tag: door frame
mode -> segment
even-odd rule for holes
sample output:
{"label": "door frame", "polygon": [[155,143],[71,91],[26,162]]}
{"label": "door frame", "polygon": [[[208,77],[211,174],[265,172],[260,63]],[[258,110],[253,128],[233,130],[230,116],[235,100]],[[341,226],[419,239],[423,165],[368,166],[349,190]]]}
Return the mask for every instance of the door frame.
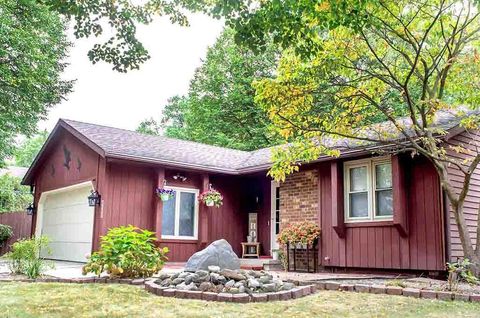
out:
{"label": "door frame", "polygon": [[270,197],[271,201],[270,208],[271,206],[270,217],[270,246],[271,254],[274,259],[278,259],[278,253],[274,252],[274,250],[278,250],[279,249],[279,245],[277,241],[277,234],[275,233],[276,225],[276,190],[280,187],[279,183],[275,181],[271,181],[271,193]]}

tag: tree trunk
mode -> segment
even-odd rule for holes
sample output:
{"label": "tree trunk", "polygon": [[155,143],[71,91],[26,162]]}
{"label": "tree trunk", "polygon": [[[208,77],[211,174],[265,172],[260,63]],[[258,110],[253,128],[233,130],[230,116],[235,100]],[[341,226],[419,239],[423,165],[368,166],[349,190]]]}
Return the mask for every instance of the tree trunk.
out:
{"label": "tree trunk", "polygon": [[480,258],[476,255],[470,235],[466,222],[463,211],[463,202],[456,205],[451,203],[452,211],[453,211],[459,233],[459,235],[463,251],[464,257],[469,259],[472,264],[472,271],[474,271],[477,277],[480,273]]}

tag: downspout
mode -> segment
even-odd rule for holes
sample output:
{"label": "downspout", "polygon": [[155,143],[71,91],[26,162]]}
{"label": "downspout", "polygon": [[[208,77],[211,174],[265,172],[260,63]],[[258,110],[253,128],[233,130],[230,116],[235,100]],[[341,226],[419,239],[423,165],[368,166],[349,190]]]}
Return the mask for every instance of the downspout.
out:
{"label": "downspout", "polygon": [[444,218],[444,225],[445,255],[445,263],[448,262],[452,261],[451,258],[451,235],[450,214],[448,202],[445,191],[441,188],[441,198],[442,200],[441,205],[443,209],[444,213],[443,212]]}

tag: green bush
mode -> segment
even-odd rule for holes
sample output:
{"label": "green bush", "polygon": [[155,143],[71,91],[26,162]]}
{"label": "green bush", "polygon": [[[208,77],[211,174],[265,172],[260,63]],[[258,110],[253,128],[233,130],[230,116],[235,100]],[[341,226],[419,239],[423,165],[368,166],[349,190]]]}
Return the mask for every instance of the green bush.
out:
{"label": "green bush", "polygon": [[15,274],[22,274],[33,279],[38,277],[48,268],[52,268],[52,263],[47,261],[39,256],[40,254],[40,250],[46,250],[50,253],[49,246],[48,248],[49,241],[47,237],[38,237],[40,238],[24,239],[15,242],[12,246],[10,252],[6,254],[6,257],[9,261],[9,267],[11,272]]}
{"label": "green bush", "polygon": [[13,236],[13,231],[11,227],[7,225],[1,224],[0,225],[0,247],[2,247],[5,242]]}
{"label": "green bush", "polygon": [[30,188],[27,186],[21,186],[21,179],[17,177],[5,174],[0,177],[0,213],[7,212],[19,211],[23,211],[28,204],[32,201],[32,196],[30,192]]}
{"label": "green bush", "polygon": [[130,225],[109,229],[108,233],[102,237],[100,250],[92,254],[87,263],[83,268],[83,274],[92,273],[99,275],[104,272],[108,273],[110,277],[129,278],[138,278],[149,277],[161,270],[167,258],[168,248],[159,248],[154,245],[155,237],[154,233],[147,230],[143,230]]}

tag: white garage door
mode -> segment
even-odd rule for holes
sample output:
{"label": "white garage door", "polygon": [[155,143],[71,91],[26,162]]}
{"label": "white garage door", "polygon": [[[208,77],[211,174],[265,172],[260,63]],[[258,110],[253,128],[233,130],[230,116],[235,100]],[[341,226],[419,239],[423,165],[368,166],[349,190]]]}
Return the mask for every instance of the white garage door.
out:
{"label": "white garage door", "polygon": [[85,255],[91,253],[93,231],[94,207],[89,207],[87,198],[91,190],[91,185],[70,190],[47,194],[43,207],[42,226],[41,234],[49,237],[50,243],[51,255],[42,250],[41,255],[47,258],[61,260],[84,262],[86,261]]}

